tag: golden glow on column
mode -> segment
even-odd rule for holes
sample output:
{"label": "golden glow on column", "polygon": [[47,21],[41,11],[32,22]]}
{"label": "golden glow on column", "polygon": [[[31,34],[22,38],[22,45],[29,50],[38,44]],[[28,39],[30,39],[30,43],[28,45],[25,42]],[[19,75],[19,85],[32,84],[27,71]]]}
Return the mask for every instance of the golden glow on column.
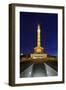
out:
{"label": "golden glow on column", "polygon": [[44,49],[45,48],[41,47],[41,37],[40,39],[41,35],[40,24],[38,24],[37,31],[37,45],[34,49],[34,53],[32,55],[31,53],[31,57],[32,59],[36,59],[40,62],[39,58],[40,59],[43,59],[47,57],[47,54],[44,53]]}
{"label": "golden glow on column", "polygon": [[41,38],[39,37],[41,37],[40,24],[38,24],[37,31],[37,45],[34,49],[34,53],[43,53],[43,49],[44,50],[41,46]]}
{"label": "golden glow on column", "polygon": [[41,45],[41,44],[40,41],[41,43],[40,38],[40,24],[38,24],[37,36],[37,47],[40,47]]}

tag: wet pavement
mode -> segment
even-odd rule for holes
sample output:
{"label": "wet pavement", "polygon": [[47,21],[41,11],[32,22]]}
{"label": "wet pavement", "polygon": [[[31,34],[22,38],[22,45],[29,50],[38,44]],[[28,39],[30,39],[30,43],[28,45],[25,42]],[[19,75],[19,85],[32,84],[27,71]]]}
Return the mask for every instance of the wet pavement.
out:
{"label": "wet pavement", "polygon": [[32,77],[42,77],[47,76],[47,74],[45,64],[41,63],[42,64],[33,64],[32,75]]}
{"label": "wet pavement", "polygon": [[22,70],[24,71],[20,73],[20,75],[21,79],[23,77],[38,77],[51,76],[56,76],[57,75],[57,71],[50,66],[45,63],[40,63],[36,64],[38,63],[34,63],[29,66],[24,70]]}

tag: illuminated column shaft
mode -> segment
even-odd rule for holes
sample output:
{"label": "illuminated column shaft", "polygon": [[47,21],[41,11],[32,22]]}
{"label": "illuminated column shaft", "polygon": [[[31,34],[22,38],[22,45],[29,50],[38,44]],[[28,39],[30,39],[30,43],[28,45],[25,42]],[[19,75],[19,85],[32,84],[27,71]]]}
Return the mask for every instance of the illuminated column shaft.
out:
{"label": "illuminated column shaft", "polygon": [[40,39],[40,25],[38,24],[37,36],[37,47],[40,47],[41,46]]}

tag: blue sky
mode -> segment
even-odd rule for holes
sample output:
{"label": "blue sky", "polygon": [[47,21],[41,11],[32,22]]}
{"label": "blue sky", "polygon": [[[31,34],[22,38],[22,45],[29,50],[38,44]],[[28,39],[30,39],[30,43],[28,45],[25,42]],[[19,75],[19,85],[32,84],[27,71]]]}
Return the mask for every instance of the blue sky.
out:
{"label": "blue sky", "polygon": [[34,47],[36,47],[37,43],[36,45],[37,39],[37,29],[38,23],[40,23],[41,31],[41,45],[44,49],[44,52],[50,55],[57,56],[58,49],[57,51],[58,45],[58,20],[57,22],[58,18],[58,15],[56,14],[51,13],[53,14],[50,13],[32,13],[24,12],[20,12],[20,53],[28,54],[33,52]]}

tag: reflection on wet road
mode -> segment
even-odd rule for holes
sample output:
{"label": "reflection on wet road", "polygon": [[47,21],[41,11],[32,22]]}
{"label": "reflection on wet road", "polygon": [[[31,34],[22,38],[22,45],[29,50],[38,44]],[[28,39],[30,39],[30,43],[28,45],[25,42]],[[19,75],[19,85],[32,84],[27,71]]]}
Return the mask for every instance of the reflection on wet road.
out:
{"label": "reflection on wet road", "polygon": [[33,64],[32,75],[32,77],[38,77],[47,76],[45,64],[41,63],[42,64]]}
{"label": "reflection on wet road", "polygon": [[45,63],[40,63],[36,64],[38,63],[34,63],[32,64],[22,72],[21,71],[20,77],[38,77],[51,76],[56,76],[57,75],[57,71],[55,70],[51,67]]}

